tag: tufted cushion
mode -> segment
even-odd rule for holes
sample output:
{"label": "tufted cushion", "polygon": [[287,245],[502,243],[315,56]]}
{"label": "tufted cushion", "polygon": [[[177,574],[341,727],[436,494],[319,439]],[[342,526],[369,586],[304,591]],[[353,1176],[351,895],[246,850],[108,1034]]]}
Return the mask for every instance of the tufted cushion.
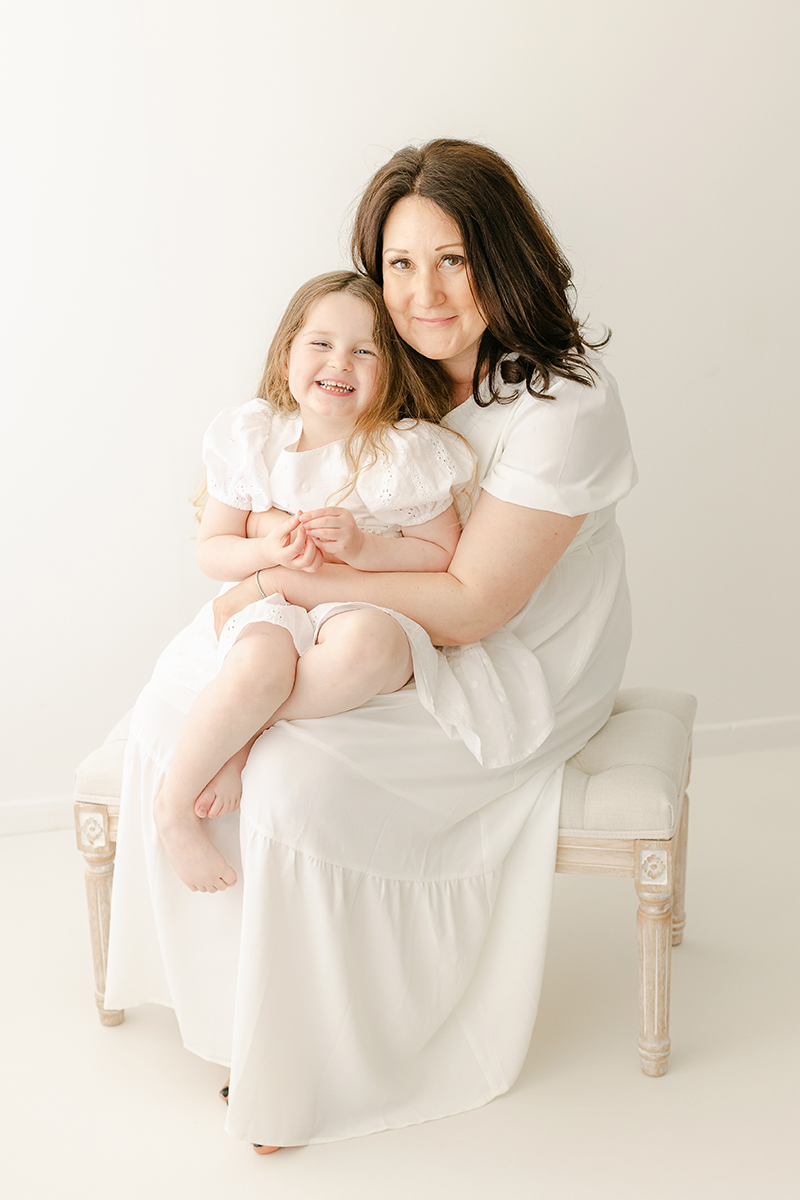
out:
{"label": "tufted cushion", "polygon": [[668,838],[673,835],[678,815],[680,793],[687,766],[696,702],[693,696],[682,693],[639,688],[620,691],[609,720],[584,748],[566,764],[559,825],[561,835],[601,838]]}
{"label": "tufted cushion", "polygon": [[[560,815],[560,834],[598,838],[670,838],[674,832],[680,791],[687,763],[696,704],[694,697],[684,693],[639,688],[620,691],[608,722],[566,765]],[[124,749],[130,723],[130,713],[111,732],[104,743],[83,761],[76,772],[75,800],[114,805],[119,803]]]}
{"label": "tufted cushion", "polygon": [[102,745],[88,756],[77,768],[75,777],[74,796],[75,801],[114,805],[118,805],[121,792],[124,752],[130,725],[131,714],[129,711],[111,731]]}

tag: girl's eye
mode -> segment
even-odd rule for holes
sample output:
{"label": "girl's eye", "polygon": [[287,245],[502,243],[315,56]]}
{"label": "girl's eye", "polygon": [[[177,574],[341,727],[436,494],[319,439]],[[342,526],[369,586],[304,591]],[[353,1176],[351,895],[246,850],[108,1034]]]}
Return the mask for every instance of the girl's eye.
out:
{"label": "girl's eye", "polygon": [[322,341],[315,341],[311,343],[315,347],[326,349],[324,348],[329,348],[329,343]]}
{"label": "girl's eye", "polygon": [[375,352],[366,348],[362,348],[357,350],[356,349],[356,353],[361,355],[374,356]]}

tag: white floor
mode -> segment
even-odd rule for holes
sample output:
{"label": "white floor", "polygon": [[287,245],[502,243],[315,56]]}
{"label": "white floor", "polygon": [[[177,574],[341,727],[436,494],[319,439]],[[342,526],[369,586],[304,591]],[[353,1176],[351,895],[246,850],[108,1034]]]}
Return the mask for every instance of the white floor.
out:
{"label": "white floor", "polygon": [[798,1074],[798,874],[800,749],[697,760],[692,788],[686,939],[673,958],[671,1067],[665,1078],[647,1079],[638,1069],[635,898],[630,880],[557,877],[549,961],[540,1013],[527,1063],[513,1091],[484,1108],[458,1117],[354,1141],[288,1150],[264,1159],[224,1135],[218,1091],[226,1072],[183,1051],[171,1012],[153,1007],[131,1010],[120,1028],[102,1028],[95,1017],[80,857],[68,830],[0,838],[4,983],[0,1000],[3,1073],[0,1178],[3,1194],[25,1200],[96,1200],[270,1197],[280,1200],[528,1200],[673,1200],[796,1200],[800,1196]]}

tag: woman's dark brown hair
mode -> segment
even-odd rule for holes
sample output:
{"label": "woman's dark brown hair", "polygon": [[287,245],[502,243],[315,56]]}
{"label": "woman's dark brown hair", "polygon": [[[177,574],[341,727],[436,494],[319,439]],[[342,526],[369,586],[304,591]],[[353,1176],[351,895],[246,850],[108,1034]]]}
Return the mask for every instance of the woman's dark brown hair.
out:
{"label": "woman's dark brown hair", "polygon": [[[477,402],[485,405],[499,399],[500,382],[523,383],[532,395],[545,396],[553,374],[588,385],[593,372],[585,357],[586,347],[597,348],[609,341],[588,342],[571,306],[572,272],[537,205],[508,163],[492,149],[470,141],[435,139],[418,148],[404,147],[376,172],[366,189],[357,210],[352,241],[353,262],[379,284],[383,282],[383,229],[391,209],[403,197],[414,195],[434,202],[461,231],[473,294],[487,326],[480,343],[472,387]],[[409,347],[409,356],[425,379],[439,374],[429,361]],[[478,386],[484,375],[488,377],[489,397],[480,401]],[[517,360],[501,362],[510,351],[517,353]]]}

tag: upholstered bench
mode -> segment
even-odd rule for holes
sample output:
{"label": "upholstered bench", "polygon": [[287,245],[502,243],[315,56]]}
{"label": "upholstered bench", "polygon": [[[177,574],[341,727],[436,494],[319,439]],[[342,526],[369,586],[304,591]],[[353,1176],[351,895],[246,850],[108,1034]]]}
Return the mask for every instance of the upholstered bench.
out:
{"label": "upholstered bench", "polygon": [[[607,724],[565,765],[556,870],[562,873],[632,876],[639,899],[640,1055],[644,1073],[658,1076],[666,1072],[670,1050],[669,1027],[671,946],[681,943],[685,921],[684,898],[691,740],[696,701],[688,694],[640,688],[621,691]],[[114,728],[102,746],[83,761],[76,773],[75,814],[78,845],[84,856],[97,1002],[101,1021],[109,1026],[121,1023],[125,1012],[105,1010],[104,999],[110,904],[124,750],[128,729],[127,717]]]}

